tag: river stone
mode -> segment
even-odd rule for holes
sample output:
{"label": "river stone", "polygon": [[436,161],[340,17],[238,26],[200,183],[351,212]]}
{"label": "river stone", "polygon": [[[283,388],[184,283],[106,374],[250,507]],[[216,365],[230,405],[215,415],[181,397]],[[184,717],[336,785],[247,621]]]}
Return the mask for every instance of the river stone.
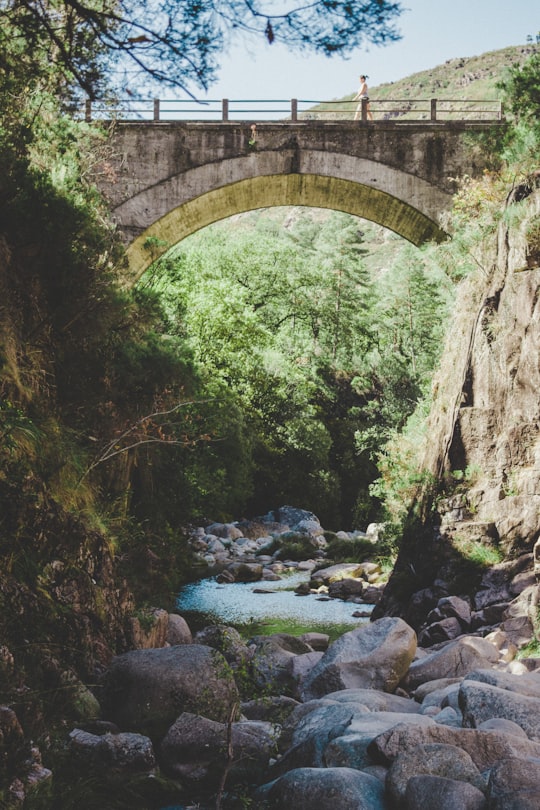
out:
{"label": "river stone", "polygon": [[456,683],[447,686],[441,689],[435,690],[426,695],[421,705],[421,710],[423,714],[427,708],[435,706],[441,708],[445,706],[452,706],[454,709],[459,707],[458,696],[461,683]]}
{"label": "river stone", "polygon": [[362,770],[365,766],[375,763],[368,753],[368,746],[378,735],[400,723],[410,723],[425,726],[433,724],[433,719],[417,714],[404,714],[382,711],[374,713],[370,712],[354,716],[342,736],[331,739],[324,752],[324,760],[327,767],[351,767]]}
{"label": "river stone", "polygon": [[470,783],[428,774],[414,775],[408,780],[405,795],[407,810],[484,810],[486,803],[485,797],[481,790]]}
{"label": "river stone", "polygon": [[233,576],[235,582],[252,582],[259,581],[262,577],[263,571],[263,567],[260,563],[244,562],[232,562],[227,567],[225,571]]}
{"label": "river stone", "polygon": [[233,668],[244,667],[252,655],[252,651],[248,647],[240,634],[235,628],[220,624],[216,625],[210,625],[198,632],[195,636],[195,643],[205,645],[211,647],[219,651]]}
{"label": "river stone", "polygon": [[300,522],[305,520],[309,521],[313,521],[319,524],[321,523],[314,513],[303,509],[286,505],[279,508],[271,518],[272,512],[267,516],[279,523],[288,525],[292,529],[296,529],[296,527]]}
{"label": "river stone", "polygon": [[490,772],[487,793],[490,810],[532,810],[540,807],[540,759],[532,758],[525,759],[515,758],[507,758],[496,763]]}
{"label": "river stone", "polygon": [[[369,713],[365,706],[354,704],[324,704],[318,706],[312,711],[304,715],[295,726],[291,736],[291,745],[294,746],[314,735],[324,736],[328,740],[343,734],[350,725],[354,716],[358,714],[363,715]],[[289,722],[293,719],[291,714]]]}
{"label": "river stone", "polygon": [[241,712],[243,716],[249,720],[260,720],[281,723],[290,716],[294,709],[302,704],[290,697],[282,695],[274,696],[263,697],[247,701],[241,702]]}
{"label": "river stone", "polygon": [[325,652],[328,648],[330,641],[330,637],[328,634],[317,632],[308,632],[303,634],[299,637],[302,641],[310,646],[313,650],[318,651]]}
{"label": "river stone", "polygon": [[464,636],[447,644],[441,649],[427,656],[412,663],[403,682],[404,689],[413,690],[423,683],[444,677],[462,677],[475,669],[486,668],[498,662],[498,651],[494,645],[484,639],[470,636]]}
{"label": "river stone", "polygon": [[457,617],[448,617],[430,624],[419,632],[418,639],[419,644],[424,647],[430,647],[439,643],[455,639],[464,633],[462,627]]}
{"label": "river stone", "polygon": [[421,707],[416,701],[409,698],[389,693],[382,692],[372,689],[357,688],[355,689],[348,689],[330,693],[325,696],[324,700],[342,703],[355,703],[365,705],[370,712],[377,712],[382,711],[389,712],[412,713],[420,713]]}
{"label": "river stone", "polygon": [[368,752],[374,761],[385,764],[392,761],[403,751],[418,745],[437,743],[452,745],[462,749],[468,753],[479,771],[486,771],[498,760],[513,757],[540,757],[540,744],[523,738],[498,731],[481,731],[474,729],[455,728],[436,724],[424,727],[407,724],[401,724],[384,732],[373,741],[369,747]]}
{"label": "river stone", "polygon": [[300,768],[291,771],[270,783],[263,786],[257,790],[255,796],[256,806],[266,807],[270,810],[283,810],[287,808],[291,810],[337,810],[383,810],[386,806],[384,800],[384,787],[378,778],[351,768]]}
{"label": "river stone", "polygon": [[[250,665],[251,676],[256,687],[260,689],[265,689],[274,694],[282,693],[297,698],[297,681],[293,675],[292,662],[296,656],[315,655],[309,646],[296,637],[285,634],[275,634],[271,636],[256,637],[250,647],[254,648]],[[312,659],[309,664],[313,665]]]}
{"label": "river stone", "polygon": [[[168,773],[191,785],[199,785],[211,791],[218,785],[228,761],[228,724],[221,723],[188,713],[182,713],[168,731],[161,743],[161,761],[164,768]],[[272,723],[252,721],[232,722],[230,730],[232,750],[232,763],[228,773],[228,783],[243,780],[253,781],[261,779],[275,750],[275,731]]]}
{"label": "river stone", "polygon": [[305,701],[343,689],[354,688],[367,688],[378,689],[385,692],[393,692],[408,669],[416,651],[416,633],[400,618],[386,617],[344,634],[331,645],[321,660],[314,668],[303,685],[302,696]]}
{"label": "river stone", "polygon": [[428,681],[420,685],[414,690],[413,695],[415,700],[422,703],[428,694],[437,690],[443,689],[452,684],[461,683],[462,679],[460,678],[441,678],[430,681]]}
{"label": "river stone", "polygon": [[460,711],[450,706],[446,706],[433,717],[434,720],[437,724],[460,728],[462,727],[463,721],[462,715]]}
{"label": "river stone", "polygon": [[461,625],[464,630],[469,627],[471,619],[471,609],[469,603],[457,596],[454,595],[441,598],[438,602],[436,608],[427,616],[427,622],[432,623],[446,618],[453,617],[459,620]]}
{"label": "river stone", "polygon": [[190,629],[185,619],[181,616],[177,614],[169,614],[169,618],[167,634],[167,643],[173,646],[180,644],[190,644],[193,640]]}
{"label": "river stone", "polygon": [[242,531],[235,525],[230,523],[226,524],[220,523],[214,523],[206,527],[206,533],[210,535],[214,535],[219,538],[223,538],[231,540],[235,540],[243,536]]}
{"label": "river stone", "polygon": [[[330,706],[335,706],[335,704],[325,699],[321,699],[298,704],[289,715],[282,723],[281,734],[279,741],[279,750],[282,752],[288,749],[293,743],[293,736],[297,728],[304,719],[310,714],[319,708]],[[349,721],[351,716],[350,712],[347,716]],[[367,711],[367,707],[363,708]]]}
{"label": "river stone", "polygon": [[498,731],[527,739],[527,734],[521,727],[513,721],[498,717],[496,718],[492,718],[483,722],[478,725],[478,730],[493,730]]}
{"label": "river stone", "polygon": [[460,689],[459,698],[464,720],[464,726],[474,728],[486,720],[499,717],[515,722],[523,729],[531,740],[540,742],[540,699],[526,696],[493,686],[475,681],[464,681]]}
{"label": "river stone", "polygon": [[393,762],[389,770],[386,781],[386,787],[389,796],[397,808],[405,806],[405,797],[407,785],[410,778],[422,774],[434,775],[469,783],[480,790],[485,790],[484,780],[468,753],[452,745],[436,744],[422,744],[408,748],[400,753]]}
{"label": "river stone", "polygon": [[473,681],[482,682],[505,690],[540,699],[540,673],[530,673],[518,675],[503,671],[490,669],[488,670],[475,670],[464,677],[464,681]]}
{"label": "river stone", "polygon": [[314,572],[311,577],[312,583],[329,585],[328,584],[350,578],[361,578],[364,570],[360,563],[339,563]]}
{"label": "river stone", "polygon": [[160,649],[135,650],[113,658],[104,680],[104,705],[106,716],[124,730],[139,732],[154,738],[162,737],[181,712],[188,711],[221,721],[228,720],[233,706],[238,702],[238,693],[231,671],[222,655],[209,647],[197,644],[189,644]]}
{"label": "river stone", "polygon": [[303,684],[309,674],[325,653],[313,651],[302,655],[296,655],[290,659],[289,664],[290,673],[293,680],[296,685],[295,692],[295,696],[299,696]]}
{"label": "river stone", "polygon": [[83,762],[85,770],[102,773],[103,771],[127,774],[140,773],[153,773],[156,769],[156,760],[151,740],[147,737],[136,733],[125,733],[97,735],[78,729],[74,729],[69,736],[71,752],[80,763],[79,768]]}

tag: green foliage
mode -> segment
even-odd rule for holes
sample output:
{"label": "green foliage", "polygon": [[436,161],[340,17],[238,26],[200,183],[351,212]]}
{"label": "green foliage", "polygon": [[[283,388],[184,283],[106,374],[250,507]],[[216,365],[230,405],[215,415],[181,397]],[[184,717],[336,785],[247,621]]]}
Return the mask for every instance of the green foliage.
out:
{"label": "green foliage", "polygon": [[331,55],[338,52],[346,55],[365,41],[380,43],[400,38],[392,23],[401,11],[399,4],[388,0],[353,0],[329,3],[319,0],[307,6],[282,7],[278,13],[270,2],[261,2],[256,8],[246,0],[205,0],[183,3],[166,0],[160,5],[158,14],[154,5],[138,0],[119,5],[102,0],[83,0],[76,4],[61,0],[53,5],[31,1],[22,6],[13,0],[6,0],[0,8],[0,79],[17,70],[36,82],[55,81],[58,90],[81,89],[92,98],[109,84],[116,69],[123,79],[116,83],[131,88],[149,79],[186,90],[189,85],[206,88],[214,77],[221,54],[237,37],[279,42],[299,50],[311,50]]}
{"label": "green foliage", "polygon": [[[229,224],[214,226],[186,240],[173,256],[156,264],[140,284],[156,293],[162,302],[167,333],[182,338],[192,349],[195,366],[207,392],[226,387],[246,429],[242,439],[245,462],[244,496],[244,508],[253,513],[267,510],[269,503],[297,502],[317,512],[324,524],[341,528],[357,520],[367,523],[377,515],[378,504],[369,498],[368,489],[377,472],[370,455],[385,442],[391,430],[402,424],[427,385],[442,344],[443,313],[451,299],[451,284],[442,269],[431,275],[419,251],[403,250],[399,262],[375,281],[364,265],[365,247],[358,220],[343,214],[322,214],[296,209],[285,215],[280,212],[247,215],[234,222],[233,240]],[[217,426],[216,438],[226,439]]]}
{"label": "green foliage", "polygon": [[527,61],[522,66],[513,66],[508,69],[505,76],[498,86],[503,89],[509,101],[512,112],[519,119],[524,119],[534,128],[538,127],[540,116],[540,33],[536,38],[536,47]]}
{"label": "green foliage", "polygon": [[366,538],[358,537],[350,540],[334,537],[328,541],[325,551],[328,559],[334,562],[361,562],[367,560],[372,559],[375,551],[372,542]]}
{"label": "green foliage", "polygon": [[503,560],[504,556],[501,550],[495,546],[466,538],[456,535],[453,539],[453,545],[465,559],[477,567],[485,569],[493,566],[499,563]]}

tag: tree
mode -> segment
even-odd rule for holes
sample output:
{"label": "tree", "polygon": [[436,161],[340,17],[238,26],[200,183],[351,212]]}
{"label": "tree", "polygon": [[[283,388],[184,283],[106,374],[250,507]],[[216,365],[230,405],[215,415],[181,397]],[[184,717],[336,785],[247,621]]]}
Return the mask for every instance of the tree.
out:
{"label": "tree", "polygon": [[338,53],[346,55],[366,42],[380,44],[400,38],[393,21],[401,14],[401,3],[388,0],[313,0],[308,3],[290,2],[277,5],[271,0],[130,0],[123,3],[107,0],[0,0],[0,78],[14,68],[38,75],[48,73],[52,67],[68,86],[80,88],[92,98],[103,91],[114,63],[139,73],[138,84],[142,75],[190,93],[190,87],[207,88],[216,75],[219,58],[238,36],[263,38],[270,43],[277,42],[300,51],[310,50],[328,55]]}
{"label": "tree", "polygon": [[540,115],[540,49],[540,33],[536,38],[536,47],[530,58],[521,66],[514,66],[509,69],[506,78],[496,86],[504,90],[509,100],[512,111],[517,118],[525,120],[537,128]]}

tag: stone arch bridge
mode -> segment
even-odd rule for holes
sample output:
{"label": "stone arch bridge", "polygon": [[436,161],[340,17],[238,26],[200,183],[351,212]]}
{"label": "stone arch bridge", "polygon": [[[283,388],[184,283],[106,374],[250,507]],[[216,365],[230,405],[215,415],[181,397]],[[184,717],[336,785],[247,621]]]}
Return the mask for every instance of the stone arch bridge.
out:
{"label": "stone arch bridge", "polygon": [[385,121],[308,121],[260,122],[254,132],[249,122],[126,122],[114,124],[109,158],[100,170],[98,184],[108,199],[114,219],[127,247],[128,263],[126,283],[133,284],[157,258],[188,235],[209,224],[235,214],[259,208],[290,205],[329,208],[353,214],[385,226],[416,245],[445,238],[442,216],[449,209],[459,176],[480,174],[485,165],[470,135],[495,123],[457,121],[412,123]]}

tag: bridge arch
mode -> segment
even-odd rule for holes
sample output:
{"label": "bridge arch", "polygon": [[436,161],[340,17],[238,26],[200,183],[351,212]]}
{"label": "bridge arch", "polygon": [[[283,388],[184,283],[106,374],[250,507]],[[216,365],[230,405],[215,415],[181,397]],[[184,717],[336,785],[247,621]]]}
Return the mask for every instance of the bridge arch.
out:
{"label": "bridge arch", "polygon": [[457,177],[464,172],[474,175],[482,168],[467,146],[462,126],[409,125],[400,127],[379,121],[375,127],[358,127],[352,122],[337,123],[313,122],[260,125],[255,145],[251,140],[249,126],[235,123],[210,124],[165,122],[157,124],[120,124],[113,137],[114,157],[98,183],[110,201],[112,214],[126,242],[129,265],[124,279],[132,285],[152,262],[188,235],[209,224],[235,214],[259,208],[291,205],[327,208],[346,212],[375,222],[394,231],[417,246],[428,240],[442,240],[446,236],[440,225],[441,214],[450,208]]}
{"label": "bridge arch", "polygon": [[189,235],[206,226],[233,215],[261,208],[280,206],[300,206],[324,208],[345,212],[374,222],[388,228],[416,245],[432,240],[440,241],[447,236],[437,224],[412,206],[385,192],[356,182],[333,177],[294,174],[290,175],[266,175],[239,181],[202,194],[177,206],[154,222],[133,241],[127,250],[129,265],[128,283],[135,283],[154,261]]}

